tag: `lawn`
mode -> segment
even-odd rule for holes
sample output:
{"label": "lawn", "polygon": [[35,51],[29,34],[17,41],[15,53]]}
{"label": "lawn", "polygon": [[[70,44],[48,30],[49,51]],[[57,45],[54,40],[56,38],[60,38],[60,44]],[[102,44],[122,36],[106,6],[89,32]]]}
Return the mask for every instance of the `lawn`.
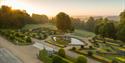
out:
{"label": "lawn", "polygon": [[82,37],[91,37],[95,36],[95,34],[91,32],[85,31],[86,30],[75,29],[75,32],[72,34],[74,35]]}
{"label": "lawn", "polygon": [[[43,27],[55,30],[57,30],[56,26],[52,24],[48,23],[44,24],[33,24],[27,25],[21,29],[28,30],[26,29],[30,30],[28,29],[34,29],[38,28]],[[86,30],[75,29],[75,32],[71,34],[82,37],[91,37],[95,36],[95,34],[91,32],[85,31]]]}

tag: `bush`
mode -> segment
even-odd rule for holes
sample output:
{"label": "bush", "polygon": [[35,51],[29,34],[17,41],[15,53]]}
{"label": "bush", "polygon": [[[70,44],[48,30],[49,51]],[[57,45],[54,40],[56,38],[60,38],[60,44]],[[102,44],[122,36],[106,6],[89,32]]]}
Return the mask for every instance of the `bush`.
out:
{"label": "bush", "polygon": [[38,58],[45,63],[52,63],[52,59],[48,56],[47,52],[44,48],[44,50],[40,50],[39,53]]}
{"label": "bush", "polygon": [[29,43],[31,43],[32,42],[30,37],[27,37],[26,41]]}
{"label": "bush", "polygon": [[88,55],[91,56],[93,55],[93,52],[92,51],[88,51]]}
{"label": "bush", "polygon": [[85,48],[84,47],[84,45],[81,45],[81,49]]}
{"label": "bush", "polygon": [[93,49],[93,46],[89,46],[90,49]]}
{"label": "bush", "polygon": [[56,54],[53,58],[53,59],[52,63],[61,63],[62,60],[63,59],[58,56]]}
{"label": "bush", "polygon": [[67,56],[65,55],[65,51],[62,47],[60,50],[59,48],[58,54],[59,56],[63,57]]}
{"label": "bush", "polygon": [[72,62],[60,56],[56,55],[54,55],[52,62],[53,63],[72,63]]}
{"label": "bush", "polygon": [[75,51],[76,49],[76,47],[72,47],[72,50]]}
{"label": "bush", "polygon": [[76,59],[76,62],[74,63],[87,63],[87,58],[85,56],[81,55]]}
{"label": "bush", "polygon": [[112,60],[112,63],[118,63],[118,61],[116,60]]}

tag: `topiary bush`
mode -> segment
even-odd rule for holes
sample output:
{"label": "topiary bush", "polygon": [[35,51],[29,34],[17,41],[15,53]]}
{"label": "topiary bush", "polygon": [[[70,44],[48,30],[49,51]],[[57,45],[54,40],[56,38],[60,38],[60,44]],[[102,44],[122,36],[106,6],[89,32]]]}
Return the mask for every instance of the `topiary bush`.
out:
{"label": "topiary bush", "polygon": [[52,63],[72,63],[72,62],[60,56],[56,55],[54,55],[53,58]]}
{"label": "topiary bush", "polygon": [[39,53],[38,58],[45,63],[52,63],[52,58],[49,57],[46,50],[44,49],[42,50],[40,50]]}
{"label": "topiary bush", "polygon": [[84,49],[84,45],[82,45],[81,44],[80,49]]}
{"label": "topiary bush", "polygon": [[74,63],[87,63],[87,58],[85,56],[81,55],[76,59],[76,62]]}
{"label": "topiary bush", "polygon": [[63,57],[67,56],[65,55],[65,51],[62,47],[60,50],[59,48],[58,54],[59,56]]}
{"label": "topiary bush", "polygon": [[75,51],[76,49],[76,47],[72,47],[72,49],[71,50]]}
{"label": "topiary bush", "polygon": [[93,55],[93,52],[92,51],[88,51],[88,55],[91,56]]}

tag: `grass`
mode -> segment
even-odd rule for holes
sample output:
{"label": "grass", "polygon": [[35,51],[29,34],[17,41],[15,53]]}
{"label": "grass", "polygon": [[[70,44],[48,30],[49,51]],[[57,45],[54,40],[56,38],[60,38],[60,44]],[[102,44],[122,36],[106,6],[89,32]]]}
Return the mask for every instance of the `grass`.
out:
{"label": "grass", "polygon": [[96,35],[94,33],[90,32],[84,30],[76,29],[74,33],[72,34],[74,35],[82,37],[94,37]]}
{"label": "grass", "polygon": [[[56,26],[52,24],[48,23],[44,24],[31,24],[27,25],[21,29],[27,30],[32,29],[43,27],[44,27],[55,30],[57,30]],[[82,37],[91,37],[95,36],[95,34],[91,32],[85,31],[86,30],[75,29],[75,32],[71,34]]]}

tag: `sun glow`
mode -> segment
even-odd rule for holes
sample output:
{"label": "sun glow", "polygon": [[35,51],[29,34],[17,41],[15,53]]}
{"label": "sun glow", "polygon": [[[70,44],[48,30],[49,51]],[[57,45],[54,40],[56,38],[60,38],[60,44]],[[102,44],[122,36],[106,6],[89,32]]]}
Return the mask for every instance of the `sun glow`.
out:
{"label": "sun glow", "polygon": [[25,10],[31,15],[33,13],[39,13],[40,14],[47,13],[47,11],[45,10],[39,10],[31,5],[28,4],[20,1],[14,0],[2,0],[0,3],[0,7],[2,5],[6,5],[12,7],[12,9],[16,9]]}
{"label": "sun glow", "polygon": [[49,16],[54,16],[58,14],[60,12],[64,12],[71,16],[79,16],[83,15],[88,16],[106,16],[115,15],[119,15],[119,13],[125,9],[124,4],[124,2],[125,0],[71,0],[73,1],[69,0],[0,0],[0,5],[5,5],[10,6],[14,9],[18,9],[25,10],[31,15],[33,13],[41,14],[45,14]]}

